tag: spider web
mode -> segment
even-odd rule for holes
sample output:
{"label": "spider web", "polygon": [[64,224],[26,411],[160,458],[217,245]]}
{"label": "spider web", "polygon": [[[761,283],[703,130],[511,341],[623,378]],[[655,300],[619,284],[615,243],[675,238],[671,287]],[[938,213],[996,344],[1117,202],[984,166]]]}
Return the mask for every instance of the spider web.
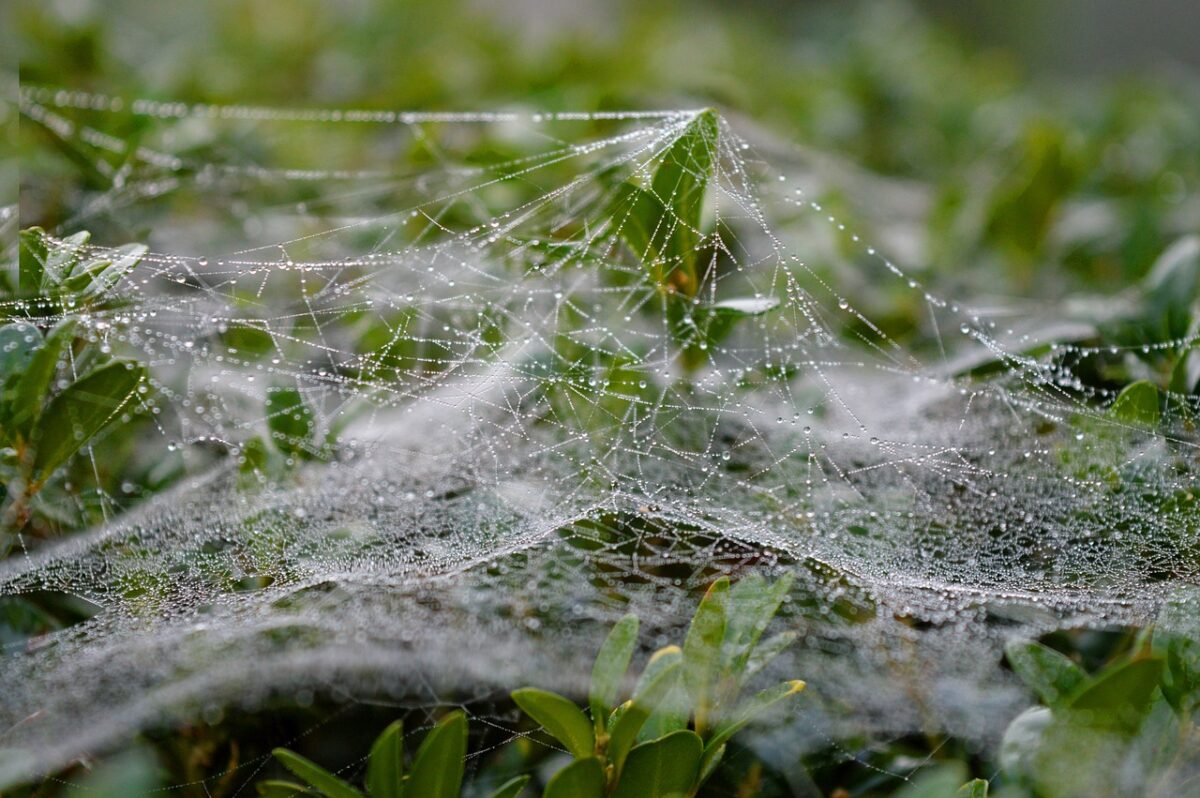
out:
{"label": "spider web", "polygon": [[[21,113],[44,134],[86,156],[108,185],[87,195],[51,241],[86,227],[96,234],[85,253],[101,258],[133,237],[146,237],[152,251],[80,320],[95,342],[148,363],[152,386],[130,418],[150,419],[146,446],[179,476],[171,488],[139,505],[126,495],[100,497],[109,521],[52,545],[29,545],[0,564],[0,597],[47,591],[84,598],[99,610],[90,620],[7,649],[0,661],[0,724],[13,775],[43,773],[140,730],[315,690],[352,699],[477,705],[476,717],[512,729],[511,719],[487,714],[488,702],[524,683],[580,693],[601,635],[627,610],[643,617],[646,647],[676,638],[703,586],[718,574],[793,573],[797,582],[776,623],[802,636],[769,674],[807,679],[811,695],[762,736],[813,749],[847,734],[897,734],[931,727],[992,744],[1025,697],[999,666],[1003,640],[1060,628],[1153,622],[1167,601],[1194,607],[1200,532],[1195,506],[1197,446],[1184,396],[1153,431],[1110,415],[1112,393],[1085,385],[1075,368],[1100,350],[1077,344],[1078,328],[942,297],[820,206],[820,178],[725,122],[694,158],[714,164],[697,244],[704,280],[681,330],[644,263],[621,236],[632,210],[616,200],[623,183],[647,186],[696,112],[433,114],[194,105],[22,87]],[[931,348],[901,343],[845,285],[908,293],[927,316]],[[739,313],[731,335],[707,346],[696,321],[715,307]],[[54,324],[21,300],[4,300],[5,316]],[[280,433],[279,414],[296,414],[303,435]],[[703,352],[695,369],[683,367],[683,349]],[[303,405],[272,403],[272,395],[300,396]],[[279,466],[259,462],[263,441]],[[277,150],[302,160],[278,166]]]}

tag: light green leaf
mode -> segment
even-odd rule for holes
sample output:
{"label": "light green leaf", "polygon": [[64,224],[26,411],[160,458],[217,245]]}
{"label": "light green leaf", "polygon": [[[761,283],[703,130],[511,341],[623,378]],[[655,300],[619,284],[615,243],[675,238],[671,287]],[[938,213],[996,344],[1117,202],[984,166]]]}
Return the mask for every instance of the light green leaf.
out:
{"label": "light green leaf", "polygon": [[763,670],[772,661],[790,647],[798,637],[798,633],[789,631],[780,633],[756,645],[747,660],[743,677],[743,682],[748,681]]}
{"label": "light green leaf", "polygon": [[989,784],[985,779],[975,779],[962,785],[955,794],[955,798],[988,798]]}
{"label": "light green leaf", "polygon": [[602,731],[607,717],[616,703],[618,694],[636,646],[639,622],[635,615],[631,614],[625,616],[615,625],[602,646],[593,666],[589,699],[590,708],[597,731]]}
{"label": "light green leaf", "polygon": [[456,711],[446,716],[425,738],[416,754],[403,795],[414,798],[458,798],[462,784],[467,742],[467,721],[464,712]]}
{"label": "light green leaf", "polygon": [[633,748],[627,759],[619,781],[612,794],[613,798],[687,798],[698,778],[703,745],[699,736],[692,731],[681,730],[656,740],[641,744]]}
{"label": "light green leaf", "polygon": [[608,759],[619,774],[625,759],[646,722],[678,682],[681,671],[682,655],[678,647],[672,646],[657,651],[647,664],[636,688],[634,698],[625,704],[609,730]]}
{"label": "light green leaf", "polygon": [[1010,665],[1019,678],[1050,707],[1058,706],[1073,695],[1088,678],[1086,672],[1064,655],[1035,641],[1027,640],[1013,640],[1005,646],[1005,653]]}
{"label": "light green leaf", "polygon": [[793,581],[791,575],[785,575],[768,586],[761,575],[752,574],[743,578],[732,587],[729,600],[728,619],[723,643],[724,669],[739,682],[762,634],[776,614]]}
{"label": "light green leaf", "polygon": [[53,399],[40,418],[31,435],[36,451],[34,462],[34,478],[45,479],[81,447],[112,422],[129,402],[144,376],[144,367],[126,361],[116,360],[94,370],[73,383]]}
{"label": "light green leaf", "polygon": [[362,794],[348,783],[311,761],[287,749],[277,748],[272,752],[276,759],[295,775],[329,798],[362,798]]}
{"label": "light green leaf", "polygon": [[665,254],[668,259],[678,259],[684,275],[677,287],[687,296],[694,296],[698,288],[694,266],[705,193],[717,159],[719,132],[718,114],[713,109],[707,109],[698,113],[668,149],[654,175],[650,190],[670,213],[667,223],[672,227],[671,248]]}
{"label": "light green leaf", "polygon": [[721,662],[721,646],[725,637],[728,599],[730,585],[728,577],[721,577],[710,586],[696,611],[688,631],[683,648],[683,681],[691,699],[697,729],[703,733],[711,707],[712,693]]}
{"label": "light green leaf", "polygon": [[402,779],[403,775],[404,737],[402,721],[394,721],[374,741],[369,755],[365,782],[368,793],[374,798],[401,798],[403,791]]}
{"label": "light green leaf", "polygon": [[1126,423],[1149,426],[1158,424],[1160,414],[1159,405],[1159,394],[1157,389],[1150,381],[1142,380],[1126,386],[1117,397],[1110,409],[1110,414],[1115,418]]}
{"label": "light green leaf", "polygon": [[586,716],[572,701],[558,694],[534,688],[525,688],[513,691],[512,697],[519,707],[558,741],[574,756],[581,759],[593,755],[595,747],[595,739],[592,725]]}
{"label": "light green leaf", "polygon": [[599,759],[593,756],[575,760],[559,771],[551,778],[542,798],[602,798],[605,786],[605,777],[603,767]]}
{"label": "light green leaf", "polygon": [[802,681],[794,680],[761,691],[739,708],[733,718],[717,726],[711,738],[707,740],[704,753],[705,760],[717,755],[719,750],[735,734],[757,717],[784,699],[802,692],[807,685]]}
{"label": "light green leaf", "polygon": [[514,778],[506,782],[490,794],[489,798],[516,798],[524,789],[531,777],[527,775],[522,775]]}

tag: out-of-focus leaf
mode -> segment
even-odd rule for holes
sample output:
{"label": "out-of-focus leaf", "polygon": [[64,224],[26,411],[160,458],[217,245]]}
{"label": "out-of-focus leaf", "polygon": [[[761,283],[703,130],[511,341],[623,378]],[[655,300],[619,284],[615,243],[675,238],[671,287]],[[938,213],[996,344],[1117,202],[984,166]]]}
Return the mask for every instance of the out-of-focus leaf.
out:
{"label": "out-of-focus leaf", "polygon": [[721,577],[712,584],[698,607],[688,630],[683,649],[683,681],[691,699],[697,729],[703,729],[706,723],[715,683],[721,663],[721,650],[726,630],[728,597],[731,583],[727,577]]}
{"label": "out-of-focus leaf", "polygon": [[75,336],[76,319],[69,318],[57,325],[46,337],[43,345],[34,352],[13,390],[11,424],[23,436],[28,438],[33,425],[40,416],[63,352],[68,349]]}
{"label": "out-of-focus leaf", "polygon": [[489,798],[517,798],[529,782],[531,777],[527,775],[523,775],[514,778],[506,782],[490,794]]}
{"label": "out-of-focus leaf", "polygon": [[1057,706],[1073,695],[1088,678],[1086,672],[1064,655],[1035,641],[1027,640],[1014,640],[1005,646],[1005,653],[1010,665],[1019,678],[1050,707]]}
{"label": "out-of-focus leaf", "polygon": [[296,388],[278,388],[268,392],[266,403],[267,421],[273,442],[280,451],[299,457],[306,457],[310,455],[311,440],[315,429],[314,413]]}

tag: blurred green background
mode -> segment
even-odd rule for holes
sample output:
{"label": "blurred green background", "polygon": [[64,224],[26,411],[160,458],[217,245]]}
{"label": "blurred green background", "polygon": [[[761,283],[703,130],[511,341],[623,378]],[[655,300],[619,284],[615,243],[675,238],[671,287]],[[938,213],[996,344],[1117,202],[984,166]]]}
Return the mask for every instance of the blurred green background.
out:
{"label": "blurred green background", "polygon": [[[1081,287],[1112,291],[1142,276],[1171,239],[1200,226],[1195,187],[1200,180],[1200,59],[1192,39],[1200,9],[1184,0],[1073,2],[781,3],[550,2],[543,0],[416,0],[412,2],[261,0],[161,3],[142,0],[20,0],[5,30],[20,58],[20,82],[170,100],[317,107],[478,110],[505,109],[584,110],[718,106],[736,123],[745,119],[838,177],[845,191],[825,198],[841,211],[879,220],[874,234],[891,243],[882,227],[904,225],[893,249],[912,265],[954,275],[968,265],[1020,294],[1059,295]],[[70,189],[82,180],[28,123],[19,141],[23,174],[22,223],[54,226],[85,198]],[[370,164],[364,147],[355,165]]]}

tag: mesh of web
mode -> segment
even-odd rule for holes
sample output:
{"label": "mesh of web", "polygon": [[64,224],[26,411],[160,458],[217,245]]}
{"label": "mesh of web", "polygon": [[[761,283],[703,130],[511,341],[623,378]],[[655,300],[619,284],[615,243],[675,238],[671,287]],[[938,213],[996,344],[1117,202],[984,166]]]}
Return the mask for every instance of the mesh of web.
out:
{"label": "mesh of web", "polygon": [[[112,182],[59,230],[151,228],[152,252],[98,305],[79,310],[82,325],[102,345],[147,362],[152,381],[135,414],[151,420],[153,446],[188,474],[163,495],[121,514],[128,496],[100,497],[112,520],[86,534],[0,562],[0,596],[48,590],[80,596],[103,608],[95,617],[5,656],[0,715],[8,744],[35,752],[29,767],[44,770],[132,731],[231,704],[251,708],[294,689],[474,706],[477,720],[513,734],[512,718],[486,712],[501,691],[527,683],[578,692],[605,627],[630,608],[644,618],[646,648],[675,638],[703,585],[720,573],[794,573],[797,583],[777,623],[803,632],[802,641],[773,670],[811,683],[813,698],[778,727],[813,748],[846,733],[902,733],[935,718],[948,731],[992,741],[1022,698],[998,667],[997,644],[1007,636],[1070,626],[1147,622],[1197,579],[1195,491],[1196,443],[1178,415],[1152,430],[1116,421],[1105,409],[1113,395],[1085,385],[1071,369],[1094,350],[999,324],[969,303],[943,299],[832,216],[723,121],[716,139],[705,224],[697,233],[705,271],[695,308],[731,303],[750,312],[690,370],[679,365],[691,332],[670,327],[664,296],[620,234],[631,210],[612,201],[623,180],[645,185],[696,114],[411,114],[192,106],[29,88],[20,97],[25,117],[85,152]],[[429,164],[404,170],[333,166],[276,167],[186,154],[202,129],[230,124],[273,131],[349,124],[380,126],[382,139],[425,148]],[[847,275],[819,268],[821,235],[853,249],[836,267],[916,294],[940,345],[933,358],[899,344],[838,288]],[[282,479],[237,469],[252,438],[268,438],[267,392],[297,388],[318,419],[313,439],[285,441],[298,463]],[[477,166],[446,153],[440,142],[481,131],[517,139],[529,152]],[[161,135],[131,146],[103,126],[127,113],[150,117]],[[212,210],[200,221],[173,206],[182,195]],[[982,357],[1004,366],[993,378],[967,374]],[[28,304],[5,300],[7,317],[31,316]]]}

